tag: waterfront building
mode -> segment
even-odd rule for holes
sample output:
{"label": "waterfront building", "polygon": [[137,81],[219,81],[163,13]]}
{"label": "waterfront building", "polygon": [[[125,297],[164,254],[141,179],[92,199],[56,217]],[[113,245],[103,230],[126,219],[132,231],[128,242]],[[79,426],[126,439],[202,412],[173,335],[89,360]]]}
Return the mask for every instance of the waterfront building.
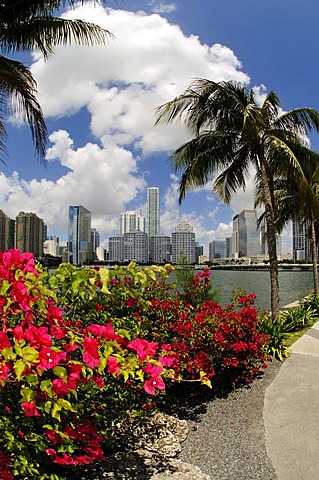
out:
{"label": "waterfront building", "polygon": [[172,263],[177,264],[184,255],[190,263],[195,263],[195,234],[193,231],[193,227],[187,221],[181,221],[175,228],[175,230],[172,234]]}
{"label": "waterfront building", "polygon": [[157,263],[161,264],[170,263],[171,259],[171,241],[170,237],[165,235],[159,234],[149,238],[150,258],[151,263]]}
{"label": "waterfront building", "polygon": [[199,262],[199,257],[204,255],[204,246],[200,245],[199,246],[199,242],[195,242],[195,263],[198,264]]}
{"label": "waterfront building", "polygon": [[214,261],[214,259],[227,258],[226,247],[226,240],[214,240],[209,243],[209,261]]}
{"label": "waterfront building", "polygon": [[232,250],[232,238],[230,235],[228,238],[227,236],[225,240],[226,244],[226,252],[225,256],[226,258],[230,258]]}
{"label": "waterfront building", "polygon": [[56,257],[60,256],[59,238],[55,236],[50,236],[44,241],[43,252],[46,255],[50,255]]}
{"label": "waterfront building", "polygon": [[156,235],[159,235],[160,231],[160,195],[158,187],[149,187],[147,190],[147,225],[148,237],[152,237]]}
{"label": "waterfront building", "polygon": [[15,226],[15,244],[17,249],[22,253],[29,252],[33,253],[35,257],[39,257],[43,255],[44,231],[44,223],[43,219],[39,218],[36,214],[31,212],[27,213],[20,211],[16,217]]}
{"label": "waterfront building", "polygon": [[133,261],[137,263],[148,263],[149,256],[149,252],[148,235],[144,232],[136,230],[137,231],[127,233],[123,235],[123,261]]}
{"label": "waterfront building", "polygon": [[68,233],[68,262],[77,265],[81,265],[85,262],[93,260],[91,238],[91,212],[81,205],[76,205],[74,206],[69,206]]}
{"label": "waterfront building", "polygon": [[10,219],[1,209],[0,211],[0,251],[6,251],[10,249],[14,248],[15,242],[15,221],[14,219]]}
{"label": "waterfront building", "polygon": [[[310,221],[308,220],[302,223],[294,221],[292,223],[293,245],[293,260],[303,260],[307,261],[312,262],[311,245],[311,240]],[[319,257],[319,246],[317,243],[317,254]]]}
{"label": "waterfront building", "polygon": [[254,256],[260,254],[260,233],[257,227],[257,217],[256,210],[244,210],[233,217],[232,253],[233,258]]}
{"label": "waterfront building", "polygon": [[145,232],[146,230],[146,219],[142,214],[142,210],[140,209],[136,211],[129,211],[121,213],[120,218],[120,234],[129,233],[138,230]]}
{"label": "waterfront building", "polygon": [[92,257],[93,261],[97,259],[97,255],[96,251],[100,244],[100,234],[95,228],[91,228],[91,239],[92,253]]}
{"label": "waterfront building", "polygon": [[123,244],[124,238],[123,240],[123,235],[118,235],[110,237],[109,238],[109,261],[112,262],[122,262],[123,256]]}

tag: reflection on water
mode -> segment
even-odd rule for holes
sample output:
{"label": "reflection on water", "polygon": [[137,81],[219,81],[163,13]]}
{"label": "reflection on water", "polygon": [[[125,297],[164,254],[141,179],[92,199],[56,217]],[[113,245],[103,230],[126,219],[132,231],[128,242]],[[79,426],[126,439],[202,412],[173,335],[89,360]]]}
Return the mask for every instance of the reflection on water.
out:
{"label": "reflection on water", "polygon": [[[257,294],[256,305],[262,309],[270,310],[270,275],[269,271],[229,271],[223,270],[219,271],[213,270],[211,279],[217,278],[215,284],[216,288],[221,286],[223,287],[219,297],[220,302],[224,305],[228,304],[230,296],[232,290],[239,287],[248,294],[253,293]],[[280,307],[301,299],[313,292],[313,276],[311,271],[279,271],[280,302]]]}

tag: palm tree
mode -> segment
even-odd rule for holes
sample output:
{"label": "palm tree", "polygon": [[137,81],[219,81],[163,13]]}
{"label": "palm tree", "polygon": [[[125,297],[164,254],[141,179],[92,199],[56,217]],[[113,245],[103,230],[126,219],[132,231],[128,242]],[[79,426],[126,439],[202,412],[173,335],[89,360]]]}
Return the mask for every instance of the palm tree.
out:
{"label": "palm tree", "polygon": [[[307,183],[302,190],[297,179],[292,179],[288,182],[283,178],[275,178],[273,186],[274,193],[275,221],[278,234],[282,231],[285,225],[291,220],[296,222],[307,229],[310,240],[310,247],[313,266],[313,272],[314,290],[315,296],[319,296],[319,282],[318,269],[317,246],[319,219],[319,153],[309,150],[307,147],[304,152],[299,152],[298,158]],[[256,192],[256,198],[255,207],[263,205],[262,185],[258,185]],[[259,218],[259,224],[263,217],[263,215]]]}
{"label": "palm tree", "polygon": [[6,137],[5,118],[8,113],[19,112],[29,124],[37,155],[42,162],[45,157],[45,148],[47,140],[47,131],[41,107],[36,97],[36,83],[30,71],[23,63],[4,56],[35,49],[39,50],[46,60],[52,53],[55,46],[63,44],[75,43],[86,45],[103,44],[111,34],[106,30],[96,25],[80,20],[69,20],[54,16],[58,9],[67,5],[73,7],[77,0],[1,0],[0,7],[0,47],[1,51],[0,60],[0,154],[5,154],[5,141]]}
{"label": "palm tree", "polygon": [[300,108],[281,114],[280,101],[275,92],[270,92],[261,104],[258,103],[253,90],[248,91],[243,84],[233,81],[214,82],[206,79],[196,79],[183,94],[156,109],[156,124],[169,123],[175,120],[183,121],[193,134],[193,138],[175,150],[172,155],[172,165],[175,172],[182,171],[179,201],[183,200],[187,190],[203,186],[218,173],[213,185],[213,190],[225,203],[229,203],[233,194],[240,188],[245,189],[247,177],[253,169],[256,173],[256,180],[261,182],[264,202],[270,265],[271,297],[271,310],[273,317],[279,316],[279,295],[278,266],[276,246],[276,232],[273,190],[273,176],[274,166],[286,179],[297,178],[300,185],[307,185],[296,154],[302,147],[306,148],[303,137],[311,129],[319,130],[319,112],[309,108]]}

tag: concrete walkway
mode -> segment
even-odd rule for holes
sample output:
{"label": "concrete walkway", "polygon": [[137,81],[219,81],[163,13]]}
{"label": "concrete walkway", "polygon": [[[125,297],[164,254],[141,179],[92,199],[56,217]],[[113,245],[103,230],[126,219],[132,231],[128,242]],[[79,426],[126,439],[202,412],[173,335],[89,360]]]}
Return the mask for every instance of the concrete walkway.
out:
{"label": "concrete walkway", "polygon": [[266,445],[267,453],[277,474],[278,480],[319,480],[319,321],[311,329],[292,345],[291,349],[293,353],[282,365],[277,376],[267,389],[264,404],[264,419],[266,435]]}

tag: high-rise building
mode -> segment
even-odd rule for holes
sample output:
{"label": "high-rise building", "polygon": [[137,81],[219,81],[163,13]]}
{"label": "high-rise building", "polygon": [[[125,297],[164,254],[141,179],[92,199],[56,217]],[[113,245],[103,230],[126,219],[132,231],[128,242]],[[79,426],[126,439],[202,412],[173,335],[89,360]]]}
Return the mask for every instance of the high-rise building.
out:
{"label": "high-rise building", "polygon": [[149,237],[151,237],[160,234],[160,195],[158,187],[149,187],[147,190],[147,223],[148,233]]}
{"label": "high-rise building", "polygon": [[14,237],[15,229],[15,221],[14,219],[10,219],[1,209],[0,211],[0,251],[6,251],[10,249],[14,248],[15,241]]}
{"label": "high-rise building", "polygon": [[122,262],[123,258],[123,235],[117,235],[115,236],[109,237],[109,261],[112,262]]}
{"label": "high-rise building", "polygon": [[213,241],[209,243],[209,261],[213,261],[214,259],[227,258],[226,255],[226,240],[213,240]]}
{"label": "high-rise building", "polygon": [[170,263],[171,259],[171,238],[165,235],[159,234],[149,238],[150,256],[150,262],[158,264],[166,263]]}
{"label": "high-rise building", "polygon": [[172,263],[177,264],[181,258],[185,257],[191,263],[195,263],[195,233],[193,232],[193,228],[188,222],[182,221],[175,228],[175,232],[172,233]]}
{"label": "high-rise building", "polygon": [[145,227],[145,218],[142,214],[142,212],[140,208],[139,210],[135,211],[128,211],[120,214],[120,234],[123,234],[132,232],[138,230],[145,232],[146,228]]}
{"label": "high-rise building", "polygon": [[51,255],[55,257],[61,256],[60,255],[60,249],[59,242],[59,238],[55,236],[49,236],[44,242],[44,246],[43,253],[46,255]]}
{"label": "high-rise building", "polygon": [[40,218],[34,213],[26,213],[21,210],[16,217],[15,236],[15,241],[16,247],[21,253],[28,252],[33,253],[35,257],[39,257],[43,255],[44,229],[44,221]]}
{"label": "high-rise building", "polygon": [[109,238],[109,262],[128,262],[132,261],[138,263],[148,263],[149,253],[148,237],[146,233],[138,230],[134,231],[136,232],[131,232],[120,235],[114,236]]}
{"label": "high-rise building", "polygon": [[232,248],[232,238],[230,235],[228,238],[227,236],[225,240],[226,244],[226,252],[225,257],[228,258],[231,256]]}
{"label": "high-rise building", "polygon": [[236,258],[241,257],[260,255],[260,233],[257,227],[257,215],[255,210],[244,210],[233,217],[232,255]]}
{"label": "high-rise building", "polygon": [[69,263],[73,263],[75,265],[80,265],[87,261],[92,261],[91,228],[91,212],[79,204],[78,206],[69,206],[68,233],[68,251]]}
{"label": "high-rise building", "polygon": [[[293,245],[293,260],[301,260],[312,261],[310,230],[310,221],[306,221],[301,223],[294,221],[292,223]],[[319,244],[317,244],[317,254],[319,257]]]}
{"label": "high-rise building", "polygon": [[149,255],[148,235],[144,232],[137,230],[135,232],[131,232],[123,234],[123,261],[132,261],[138,263],[148,263]]}
{"label": "high-rise building", "polygon": [[199,258],[204,256],[204,247],[203,245],[199,245],[199,242],[195,242],[195,263],[198,264],[199,262]]}

